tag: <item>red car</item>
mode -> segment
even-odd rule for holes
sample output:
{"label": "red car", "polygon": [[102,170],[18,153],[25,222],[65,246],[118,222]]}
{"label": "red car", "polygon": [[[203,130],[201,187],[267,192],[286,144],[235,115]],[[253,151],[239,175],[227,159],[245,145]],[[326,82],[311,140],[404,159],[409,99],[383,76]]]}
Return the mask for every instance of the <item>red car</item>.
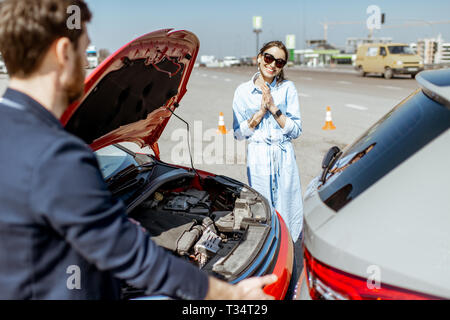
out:
{"label": "red car", "polygon": [[[210,274],[233,284],[245,278],[275,273],[279,281],[264,288],[265,292],[279,299],[285,298],[290,283],[293,263],[293,249],[291,237],[281,216],[270,207],[266,199],[247,185],[227,177],[166,163],[160,160],[159,154],[158,139],[186,91],[186,87],[199,50],[199,40],[192,32],[184,31],[160,30],[143,36],[127,44],[107,59],[90,74],[85,83],[85,94],[81,101],[69,107],[60,120],[67,130],[81,138],[96,152],[103,175],[112,193],[126,204],[128,216],[137,221],[149,232],[156,243],[183,259],[188,260]],[[137,143],[141,147],[150,146],[155,155],[136,154],[117,144],[125,141]],[[134,298],[143,296],[143,290],[123,285],[123,298]]]}

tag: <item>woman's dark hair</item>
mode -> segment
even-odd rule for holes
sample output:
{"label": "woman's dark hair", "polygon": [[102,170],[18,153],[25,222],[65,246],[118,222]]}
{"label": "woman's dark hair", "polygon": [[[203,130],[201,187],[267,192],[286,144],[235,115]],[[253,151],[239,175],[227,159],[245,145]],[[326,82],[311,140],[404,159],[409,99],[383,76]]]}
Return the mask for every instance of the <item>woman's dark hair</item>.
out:
{"label": "woman's dark hair", "polygon": [[[287,49],[283,42],[274,40],[276,41],[271,41],[264,44],[262,48],[260,50],[258,56],[262,56],[266,50],[267,50],[273,47],[277,47],[282,50],[283,50],[285,54],[286,60],[287,61],[289,54]],[[277,78],[277,85],[286,80],[284,73],[284,72],[283,68]]]}

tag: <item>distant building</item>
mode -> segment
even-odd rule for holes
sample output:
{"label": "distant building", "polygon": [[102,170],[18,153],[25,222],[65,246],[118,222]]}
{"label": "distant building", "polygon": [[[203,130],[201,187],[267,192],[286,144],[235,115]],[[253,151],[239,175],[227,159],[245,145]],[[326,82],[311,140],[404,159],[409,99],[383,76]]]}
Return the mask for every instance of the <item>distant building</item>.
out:
{"label": "distant building", "polygon": [[426,64],[433,64],[435,61],[435,54],[437,47],[436,43],[435,43],[434,39],[420,39],[417,43],[417,53],[422,59],[425,65]]}
{"label": "distant building", "polygon": [[445,63],[450,64],[450,43],[442,43],[440,47],[441,48],[440,57],[439,56],[440,63]]}
{"label": "distant building", "polygon": [[294,53],[295,60],[294,61],[295,64],[300,64],[309,66],[313,67],[322,66],[328,65],[334,63],[351,63],[351,57],[345,56],[341,56],[339,50],[335,49],[305,49],[301,50],[295,50]]}
{"label": "distant building", "polygon": [[296,64],[316,66],[318,63],[319,54],[315,53],[313,49],[296,49],[294,52],[294,63]]}
{"label": "distant building", "polygon": [[341,50],[330,44],[326,40],[320,39],[314,40],[307,40],[306,43],[309,49],[295,50],[294,53],[294,63],[314,67],[319,67],[327,65],[342,64],[352,64],[354,59],[354,55],[350,54],[346,54]]}
{"label": "distant building", "polygon": [[358,38],[352,37],[346,39],[345,53],[349,53],[351,54],[356,53],[358,46],[363,44],[374,43],[391,43],[393,38],[389,37],[371,38]]}
{"label": "distant building", "polygon": [[431,64],[450,63],[450,43],[445,43],[440,35],[436,38],[430,38],[422,39],[418,40],[416,47],[417,49],[417,54],[423,58],[424,64]]}
{"label": "distant building", "polygon": [[312,49],[321,50],[336,50],[336,49],[333,45],[329,44],[326,40],[322,39],[318,39],[314,40],[306,40],[306,44],[308,48]]}

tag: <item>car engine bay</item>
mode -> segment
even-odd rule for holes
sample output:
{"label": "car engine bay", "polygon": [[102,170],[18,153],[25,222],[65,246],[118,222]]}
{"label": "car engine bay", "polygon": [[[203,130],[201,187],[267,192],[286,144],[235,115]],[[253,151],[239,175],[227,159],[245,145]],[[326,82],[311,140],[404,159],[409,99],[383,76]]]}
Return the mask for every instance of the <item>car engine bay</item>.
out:
{"label": "car engine bay", "polygon": [[[118,173],[107,181],[110,189],[114,195],[121,198],[126,204],[129,218],[139,223],[150,235],[153,241],[176,256],[187,260],[213,276],[228,281],[233,281],[246,272],[252,274],[263,266],[254,266],[249,272],[248,270],[264,246],[269,249],[277,245],[272,226],[272,213],[266,199],[254,190],[235,180],[222,176],[209,176],[201,178],[191,171],[154,160],[151,164],[145,164],[134,169],[128,167]],[[143,291],[124,284],[122,292],[125,299],[143,295]]]}
{"label": "car engine bay", "polygon": [[[211,197],[207,191],[190,188],[176,192],[161,188],[131,212],[129,216],[140,223],[152,236],[152,240],[159,245],[179,256],[184,257],[203,269],[211,259],[220,252],[222,256],[232,250],[243,238],[250,224],[264,226],[268,222],[263,203],[254,197],[246,190],[240,192],[238,196],[233,192],[227,195],[223,194]],[[213,266],[211,270],[215,271],[221,269]],[[237,197],[232,203],[228,202],[233,197]]]}

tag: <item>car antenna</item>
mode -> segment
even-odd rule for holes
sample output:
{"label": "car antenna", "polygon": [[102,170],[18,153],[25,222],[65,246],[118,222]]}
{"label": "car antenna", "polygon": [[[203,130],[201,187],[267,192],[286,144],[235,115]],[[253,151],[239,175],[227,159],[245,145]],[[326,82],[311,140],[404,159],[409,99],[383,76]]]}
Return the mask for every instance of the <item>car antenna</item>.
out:
{"label": "car antenna", "polygon": [[[168,108],[169,111],[177,118],[186,124],[187,128],[188,135],[187,140],[188,147],[191,165],[192,170],[195,172],[199,179],[200,181],[201,179],[201,177],[195,168],[194,168],[192,155],[190,145],[190,127],[188,122],[187,122],[172,111],[171,108]],[[179,107],[179,103],[178,102],[174,102],[174,107],[177,108]],[[171,96],[174,96],[175,94],[172,95],[173,92],[169,92],[170,97]]]}

